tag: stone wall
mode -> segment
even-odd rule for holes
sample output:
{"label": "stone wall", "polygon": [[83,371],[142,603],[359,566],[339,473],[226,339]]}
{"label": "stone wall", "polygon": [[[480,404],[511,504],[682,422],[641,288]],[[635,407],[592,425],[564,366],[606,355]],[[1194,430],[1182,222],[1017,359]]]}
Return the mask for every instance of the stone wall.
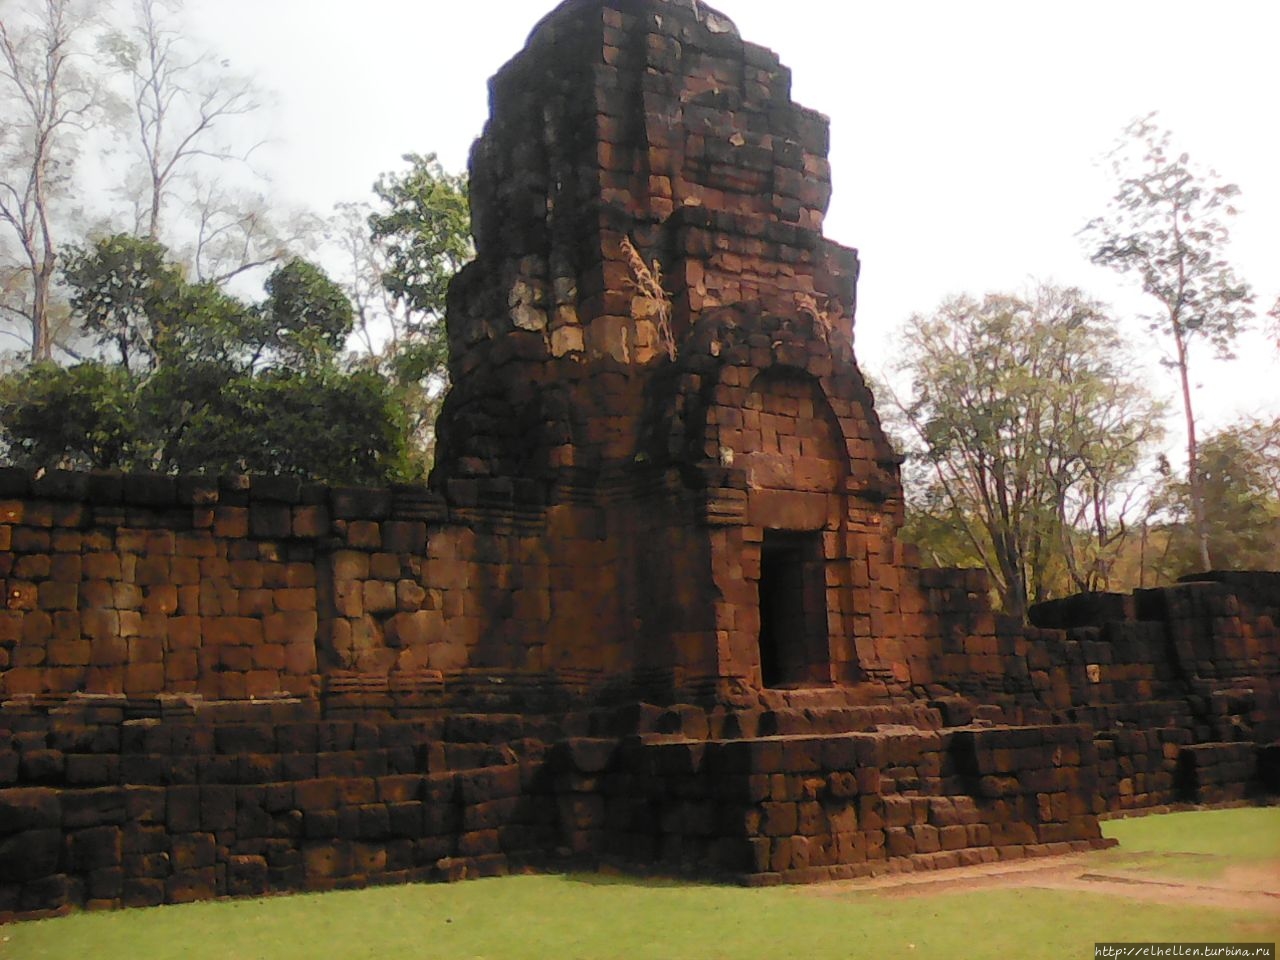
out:
{"label": "stone wall", "polygon": [[59,704],[9,700],[0,715],[0,920],[76,907],[144,906],[236,895],[497,875],[515,870],[615,862],[635,868],[717,875],[758,883],[794,882],[951,866],[1099,847],[1089,731],[1075,726],[941,729],[939,713],[923,708],[862,708],[845,711],[840,734],[754,735],[787,719],[690,707],[635,707],[551,717],[452,713],[414,720],[369,722],[325,719],[313,701],[209,703],[176,694],[145,705],[120,695],[77,695]]}
{"label": "stone wall", "polygon": [[678,742],[623,745],[612,767],[581,760],[568,765],[574,781],[591,785],[580,793],[588,814],[578,821],[598,827],[604,849],[628,863],[659,864],[668,870],[705,869],[708,864],[757,884],[845,879],[886,872],[927,870],[1103,847],[1093,800],[1096,776],[1088,730],[1077,727],[1057,727],[925,729],[762,738],[700,743]]}
{"label": "stone wall", "polygon": [[949,612],[952,632],[936,639],[931,696],[962,695],[1000,708],[1006,716],[1042,721],[1084,723],[1094,730],[1100,765],[1100,790],[1110,809],[1145,808],[1187,799],[1218,800],[1242,797],[1254,778],[1253,748],[1280,739],[1280,576],[1273,573],[1210,573],[1167,588],[1140,590],[1131,595],[1103,594],[1076,597],[1034,607],[1031,626],[1024,628],[990,615],[981,600],[986,585],[981,574],[923,571],[932,606]]}
{"label": "stone wall", "polygon": [[[750,705],[683,704],[500,713],[462,673],[451,709],[442,674],[435,693],[335,686],[322,672],[314,697],[207,701],[197,693],[8,693],[0,707],[0,917],[34,916],[75,906],[105,907],[411,880],[452,879],[610,860],[634,868],[730,875],[753,883],[791,882],[934,868],[1091,848],[1099,843],[1097,814],[1180,802],[1237,800],[1256,795],[1259,749],[1276,737],[1276,647],[1267,578],[1235,577],[1118,597],[1086,598],[1036,612],[1041,623],[1120,617],[1101,626],[1032,627],[988,654],[980,644],[965,656],[1001,658],[1006,680],[997,686],[984,668],[924,687],[902,702],[869,704],[867,685],[765,691]],[[977,587],[980,577],[959,573],[926,577],[933,589]],[[465,714],[455,706],[467,698],[485,711]],[[1135,619],[1162,610],[1173,620]]]}
{"label": "stone wall", "polygon": [[[485,875],[543,855],[555,846],[555,803],[540,774],[538,741],[513,734],[547,735],[533,720],[491,718],[371,723],[322,720],[313,702],[200,704],[175,697],[160,702],[155,716],[142,718],[124,697],[79,697],[48,712],[7,703],[0,722],[8,731],[0,769],[24,786],[0,788],[0,919],[72,907],[141,906],[266,892]],[[518,754],[506,740],[530,745]]]}
{"label": "stone wall", "polygon": [[0,616],[0,690],[6,695],[65,695],[76,691],[151,696],[161,693],[198,693],[210,698],[240,699],[285,693],[312,697],[317,691],[317,538],[330,532],[328,492],[265,479],[251,487],[246,478],[227,483],[145,476],[50,474],[36,478],[8,469],[0,478],[0,582],[5,600]]}
{"label": "stone wall", "polygon": [[[467,700],[473,687],[488,687],[493,699],[524,707],[606,693],[611,685],[626,688],[647,669],[632,625],[643,616],[651,618],[649,637],[664,636],[663,654],[672,656],[674,609],[695,606],[676,559],[666,580],[638,576],[644,561],[627,547],[658,535],[677,556],[696,563],[697,551],[685,517],[656,508],[610,519],[596,507],[571,504],[524,515],[511,505],[450,504],[425,489],[331,489],[272,478],[190,478],[54,473],[33,477],[22,470],[0,470],[0,696],[24,695],[197,693],[209,700],[331,695],[331,705],[361,711],[440,706],[448,690]],[[673,667],[665,658],[659,680],[670,687]]]}

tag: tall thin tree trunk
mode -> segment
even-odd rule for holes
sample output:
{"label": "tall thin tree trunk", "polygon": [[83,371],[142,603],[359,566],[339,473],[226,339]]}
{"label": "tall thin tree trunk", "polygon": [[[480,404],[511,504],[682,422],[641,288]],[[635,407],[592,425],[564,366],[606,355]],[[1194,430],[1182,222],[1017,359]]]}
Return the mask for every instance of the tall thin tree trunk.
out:
{"label": "tall thin tree trunk", "polygon": [[1198,542],[1201,564],[1204,571],[1212,569],[1201,479],[1198,466],[1198,447],[1185,341],[1180,330],[1174,330],[1188,438],[1188,453],[1189,489],[1192,506],[1194,532]]}
{"label": "tall thin tree trunk", "polygon": [[42,257],[33,272],[33,361],[52,360],[52,344],[49,327],[50,291],[52,287],[57,254],[50,228],[49,201],[46,189],[45,164],[49,158],[48,152],[42,149],[41,156],[35,179],[35,209],[39,226],[42,248]]}
{"label": "tall thin tree trunk", "polygon": [[29,267],[31,286],[31,360],[35,362],[51,359],[54,352],[49,320],[58,250],[50,213],[53,192],[49,179],[56,171],[56,144],[69,134],[66,128],[80,126],[96,95],[86,83],[77,80],[69,64],[75,54],[73,43],[75,34],[86,26],[70,0],[45,0],[31,27],[15,31],[0,20],[0,77],[23,115],[4,118],[18,128],[24,145],[18,170],[5,170],[4,199],[0,204],[2,219],[16,231],[24,268]]}
{"label": "tall thin tree trunk", "polygon": [[1145,518],[1142,527],[1140,542],[1139,573],[1139,589],[1146,589],[1147,558],[1147,551],[1149,531],[1149,524]]}
{"label": "tall thin tree trunk", "polygon": [[1003,605],[1007,614],[1025,621],[1029,605],[1027,591],[1026,572],[1022,556],[1011,532],[1005,532],[997,535],[994,541],[1006,588],[1003,592]]}
{"label": "tall thin tree trunk", "polygon": [[147,238],[153,240],[159,240],[162,188],[157,184],[153,182],[151,207],[148,224]]}
{"label": "tall thin tree trunk", "polygon": [[52,359],[52,344],[49,329],[49,291],[51,270],[46,270],[42,268],[33,275],[32,328],[32,345],[31,358],[33,363]]}

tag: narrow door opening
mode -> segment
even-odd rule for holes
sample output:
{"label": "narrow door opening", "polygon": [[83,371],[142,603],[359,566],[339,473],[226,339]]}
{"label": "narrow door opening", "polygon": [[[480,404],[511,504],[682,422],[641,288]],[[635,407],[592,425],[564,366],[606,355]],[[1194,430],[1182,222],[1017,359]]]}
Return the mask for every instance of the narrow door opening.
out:
{"label": "narrow door opening", "polygon": [[759,641],[763,685],[767,687],[799,686],[829,681],[826,647],[825,587],[820,534],[766,531],[762,547],[759,589],[760,632]]}

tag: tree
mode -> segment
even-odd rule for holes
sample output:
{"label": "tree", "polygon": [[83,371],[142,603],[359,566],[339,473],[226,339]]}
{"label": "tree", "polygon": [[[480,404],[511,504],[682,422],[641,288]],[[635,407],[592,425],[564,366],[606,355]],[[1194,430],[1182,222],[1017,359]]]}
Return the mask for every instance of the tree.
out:
{"label": "tree", "polygon": [[387,260],[382,282],[395,299],[413,311],[404,321],[410,334],[423,335],[438,327],[444,315],[449,281],[475,253],[471,241],[467,178],[446,173],[434,155],[407,154],[403,159],[411,165],[407,172],[382,174],[373,189],[383,206],[368,217],[372,238],[381,246]]}
{"label": "tree", "polygon": [[1170,133],[1155,125],[1152,115],[1133,122],[1112,155],[1112,165],[1120,186],[1105,215],[1090,222],[1083,231],[1092,247],[1092,261],[1124,273],[1137,273],[1144,291],[1159,303],[1159,311],[1146,317],[1149,329],[1168,338],[1174,348],[1166,363],[1178,371],[1187,433],[1188,477],[1193,526],[1199,539],[1200,566],[1208,570],[1213,564],[1204,493],[1200,488],[1199,452],[1190,372],[1192,352],[1198,341],[1207,341],[1221,358],[1230,358],[1232,341],[1253,317],[1250,285],[1239,279],[1224,256],[1229,240],[1228,222],[1236,213],[1233,203],[1240,191],[1236,185],[1223,182],[1214,172],[1202,173],[1191,166],[1188,153],[1172,154]]}
{"label": "tree", "polygon": [[22,466],[77,469],[142,467],[146,455],[141,449],[136,404],[138,378],[126,369],[91,361],[67,368],[42,360],[0,381],[0,418],[8,461]]}
{"label": "tree", "polygon": [[338,354],[351,330],[352,310],[340,288],[312,264],[297,259],[277,269],[267,281],[264,301],[248,305],[208,282],[188,282],[160,243],[143,238],[116,235],[71,256],[65,272],[71,304],[103,350],[103,358],[66,370],[45,363],[0,382],[0,427],[12,461],[35,467],[105,466],[180,471],[285,473],[333,482],[384,482],[404,475],[404,421],[392,386],[375,371],[343,371]]}
{"label": "tree", "polygon": [[271,274],[264,286],[268,296],[258,314],[267,322],[261,338],[262,347],[272,350],[286,366],[312,368],[336,356],[343,347],[353,327],[354,313],[352,304],[343,291],[322,269],[305,260],[294,258]]}
{"label": "tree", "polygon": [[124,369],[154,368],[160,352],[159,343],[171,306],[187,294],[187,286],[180,269],[169,262],[167,249],[156,240],[121,234],[105,238],[88,247],[70,247],[64,256],[63,278],[71,292],[70,307],[81,320],[85,332],[99,347],[114,351]]}
{"label": "tree", "polygon": [[209,281],[188,283],[181,268],[171,261],[167,247],[155,240],[122,234],[104,238],[86,248],[71,248],[62,275],[71,294],[70,305],[95,343],[127,368],[153,370],[165,363],[196,359],[235,362],[251,370],[270,362],[305,368],[332,360],[339,353],[352,329],[353,309],[344,292],[318,267],[298,257],[277,268],[265,282],[266,300],[252,308]]}
{"label": "tree", "polygon": [[[106,33],[99,43],[109,62],[127,82],[125,97],[138,176],[122,189],[134,208],[132,232],[183,250],[197,279],[220,283],[238,274],[280,261],[300,237],[281,227],[280,218],[271,214],[260,193],[228,181],[228,165],[238,165],[242,184],[255,184],[261,179],[248,163],[256,145],[233,147],[234,140],[245,140],[248,119],[260,109],[263,98],[251,79],[231,73],[227,62],[208,52],[194,50],[183,35],[177,20],[183,0],[131,0],[132,25]],[[176,225],[166,214],[175,203],[184,211]]]}
{"label": "tree", "polygon": [[[1023,617],[1029,605],[1065,591],[1105,589],[1136,498],[1139,471],[1146,449],[1159,435],[1159,406],[1127,377],[1127,355],[1102,307],[1076,290],[1042,285],[1028,298],[993,293],[980,302],[964,296],[946,300],[934,314],[912,316],[903,335],[900,373],[910,376],[913,389],[907,402],[890,395],[890,422],[907,438],[910,512],[930,517],[909,522],[928,552],[944,563],[975,557],[989,571],[1005,612]],[[937,535],[948,524],[957,524],[964,542],[958,544]]]}
{"label": "tree", "polygon": [[192,55],[166,15],[181,8],[181,0],[133,0],[136,27],[130,32],[114,31],[103,38],[102,46],[114,63],[131,81],[132,95],[130,102],[138,145],[145,165],[146,183],[139,197],[138,231],[154,241],[160,239],[162,215],[176,180],[199,158],[219,160],[242,159],[246,155],[216,138],[228,121],[259,109],[255,88],[247,79],[225,76],[225,70],[217,70],[212,55]]}
{"label": "tree", "polygon": [[379,205],[341,204],[332,223],[332,234],[349,266],[347,291],[356,309],[355,332],[369,365],[391,379],[399,387],[408,420],[409,435],[416,452],[416,472],[424,476],[430,466],[438,406],[447,386],[448,345],[444,325],[447,290],[451,279],[473,255],[467,186],[464,176],[446,173],[433,155],[405,155],[410,167],[405,171],[383,174],[374,186]]}
{"label": "tree", "polygon": [[0,223],[8,228],[12,258],[5,266],[4,285],[10,296],[0,299],[5,312],[29,330],[30,357],[36,362],[52,357],[51,295],[58,255],[55,201],[67,188],[74,151],[74,137],[97,100],[93,84],[77,70],[78,42],[89,20],[74,0],[41,0],[0,20],[0,106],[6,121],[0,128]]}
{"label": "tree", "polygon": [[321,219],[306,211],[292,210],[284,215],[277,215],[262,192],[230,187],[217,177],[194,177],[191,183],[192,196],[186,219],[195,232],[183,245],[195,276],[201,281],[222,284],[245,273],[269,266],[288,258],[292,251],[312,249],[323,232]]}
{"label": "tree", "polygon": [[[1212,554],[1223,569],[1280,569],[1280,417],[1270,421],[1256,420],[1242,421],[1208,436],[1203,442],[1198,461],[1199,487],[1204,496],[1205,522]],[[1199,556],[1199,534],[1185,522],[1191,514],[1189,482],[1170,479],[1160,497],[1160,505],[1169,517],[1167,547],[1159,571],[1171,580],[1195,568]]]}
{"label": "tree", "polygon": [[331,482],[383,483],[400,476],[403,454],[403,428],[393,390],[386,380],[371,371],[342,372],[331,365],[299,370],[276,366],[255,375],[236,375],[211,390],[204,386],[192,388],[192,379],[167,378],[148,399],[153,410],[171,409],[176,400],[188,413],[166,451],[173,470],[180,472],[217,471],[297,476]]}

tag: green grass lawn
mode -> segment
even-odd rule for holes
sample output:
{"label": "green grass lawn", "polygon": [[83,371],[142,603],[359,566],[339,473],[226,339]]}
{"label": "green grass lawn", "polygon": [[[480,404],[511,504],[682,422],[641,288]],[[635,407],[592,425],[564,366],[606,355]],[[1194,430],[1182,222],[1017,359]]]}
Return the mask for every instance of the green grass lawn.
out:
{"label": "green grass lawn", "polygon": [[1267,860],[1280,860],[1280,808],[1269,807],[1190,812],[1107,821],[1104,825],[1104,833],[1119,840],[1121,846],[1096,857],[1100,866],[1168,876],[1177,879],[1209,881],[1221,876],[1231,864],[1254,864]]}
{"label": "green grass lawn", "polygon": [[[1155,905],[1093,895],[1026,889],[1006,889],[905,898],[850,887],[818,897],[810,888],[749,889],[587,875],[517,877],[450,885],[423,885],[73,916],[0,928],[0,960],[302,960],[428,960],[432,958],[594,958],[700,958],[734,960],[802,958],[903,957],[961,960],[1061,960],[1091,957],[1095,940],[1276,940],[1276,918],[1260,913]],[[1106,831],[1149,852],[1196,852],[1204,847],[1228,849],[1240,859],[1257,857],[1263,845],[1247,839],[1265,833],[1273,851],[1280,827],[1280,810],[1243,810],[1110,822]]]}

